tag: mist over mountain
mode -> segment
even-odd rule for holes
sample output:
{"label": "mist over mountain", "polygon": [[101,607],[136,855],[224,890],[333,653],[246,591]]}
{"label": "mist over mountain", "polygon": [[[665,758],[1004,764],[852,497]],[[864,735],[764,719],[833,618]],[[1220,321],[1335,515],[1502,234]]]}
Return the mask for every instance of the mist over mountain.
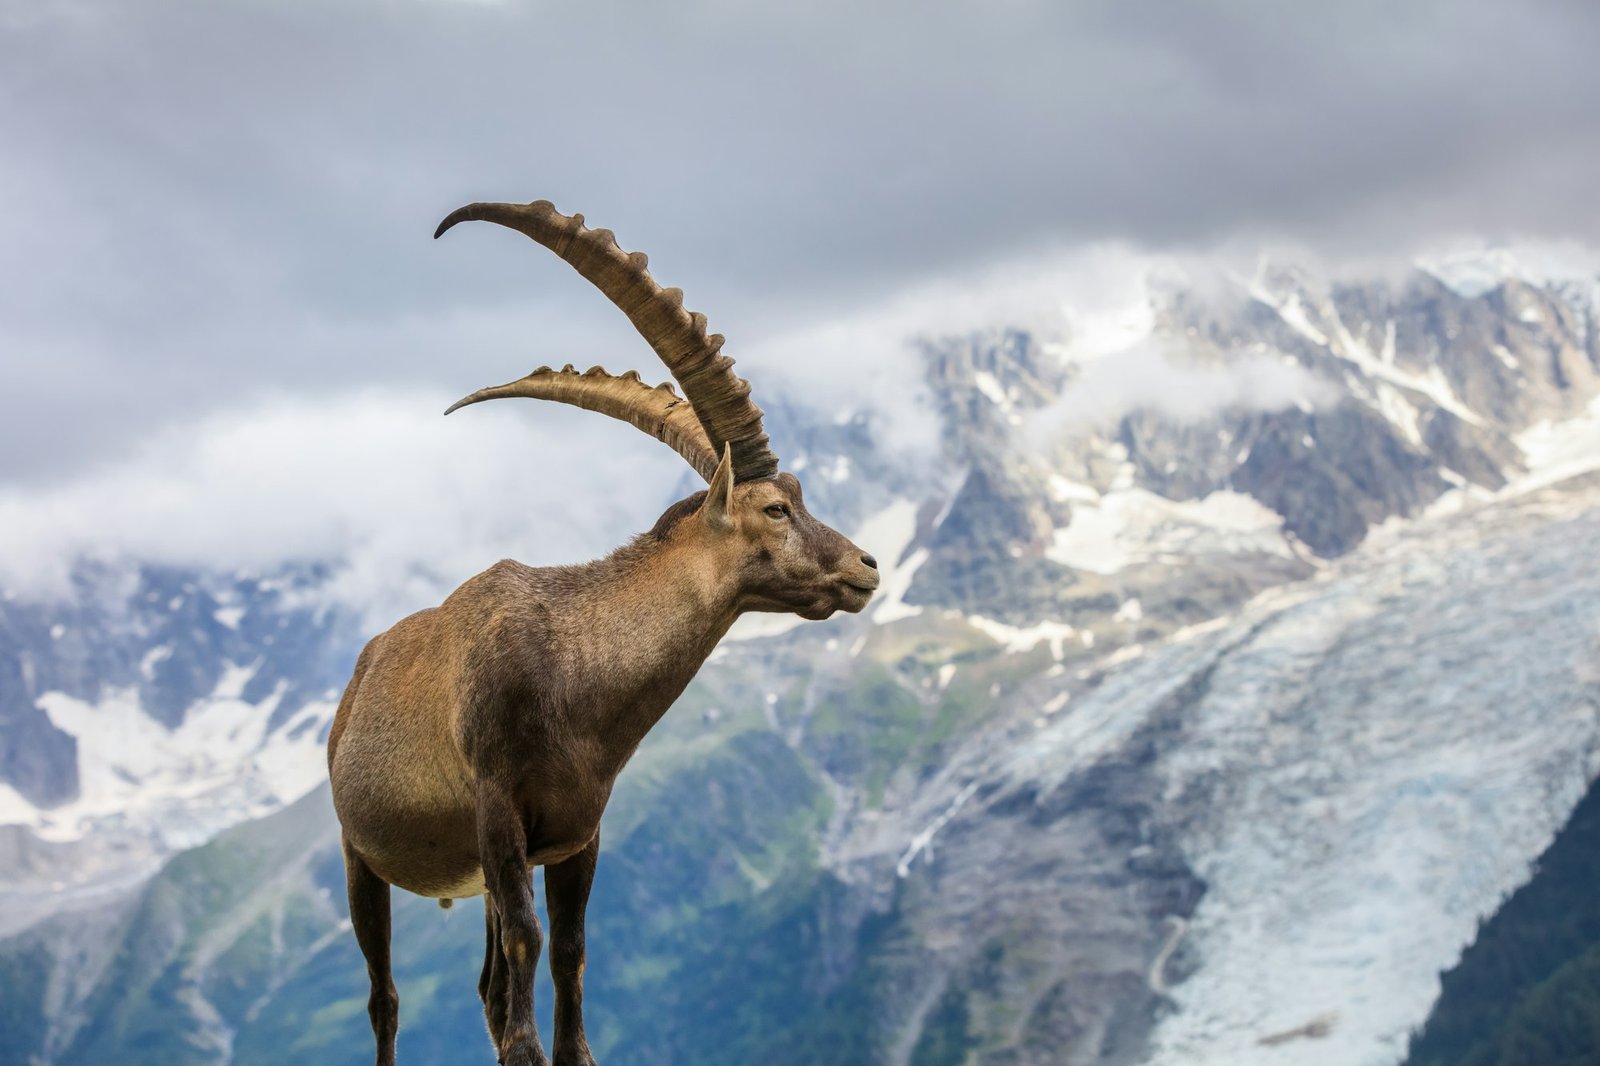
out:
{"label": "mist over mountain", "polygon": [[[623,774],[610,812],[590,920],[591,1039],[602,1062],[1175,1063],[1399,1063],[1440,993],[1440,980],[1600,775],[1600,276],[1502,253],[1442,259],[1363,281],[1270,264],[1216,286],[1157,276],[1058,331],[1008,328],[921,340],[901,389],[926,395],[934,431],[920,453],[887,443],[881,411],[762,395],[772,436],[814,510],[883,561],[883,591],[863,615],[813,625],[769,616],[742,621]],[[0,602],[0,934],[5,1061],[248,1062],[291,1054],[357,1061],[368,1054],[364,971],[342,918],[342,878],[320,754],[338,691],[372,622],[373,558],[349,553],[200,567],[128,552],[68,559],[66,589],[9,591]],[[470,906],[450,914],[415,900],[397,912],[403,1055],[415,1061],[484,1040],[473,989],[480,939]],[[447,580],[443,568],[393,576],[419,599]],[[665,478],[657,505],[693,486]]]}

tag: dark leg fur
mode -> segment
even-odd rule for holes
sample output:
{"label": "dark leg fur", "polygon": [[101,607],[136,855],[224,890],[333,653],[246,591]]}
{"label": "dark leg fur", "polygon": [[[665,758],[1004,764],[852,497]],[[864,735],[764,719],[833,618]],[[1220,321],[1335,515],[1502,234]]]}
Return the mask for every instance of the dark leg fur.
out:
{"label": "dark leg fur", "polygon": [[479,982],[479,995],[483,1002],[486,1022],[491,1039],[498,1055],[506,1024],[506,966],[500,944],[500,929],[492,898],[486,893],[484,897],[486,924],[485,959]]}
{"label": "dark leg fur", "polygon": [[376,875],[350,846],[347,840],[343,844],[346,867],[349,907],[353,929],[366,961],[370,980],[369,1015],[376,1042],[376,1066],[393,1066],[395,1059],[395,1043],[398,1021],[398,995],[392,979],[390,960],[390,886]]}
{"label": "dark leg fur", "polygon": [[555,988],[554,1025],[554,1066],[595,1066],[584,1032],[582,1009],[582,983],[585,964],[585,913],[594,874],[599,844],[599,832],[582,851],[563,862],[546,868],[544,873],[551,931],[550,966]]}
{"label": "dark leg fur", "polygon": [[[477,800],[480,857],[487,889],[498,917],[501,958],[505,973],[505,1025],[499,1044],[500,1061],[507,1066],[550,1066],[539,1040],[533,1009],[533,979],[543,939],[534,908],[530,872],[527,863],[527,843],[520,810],[510,797],[487,782],[480,782]],[[492,976],[490,994],[494,992]]]}

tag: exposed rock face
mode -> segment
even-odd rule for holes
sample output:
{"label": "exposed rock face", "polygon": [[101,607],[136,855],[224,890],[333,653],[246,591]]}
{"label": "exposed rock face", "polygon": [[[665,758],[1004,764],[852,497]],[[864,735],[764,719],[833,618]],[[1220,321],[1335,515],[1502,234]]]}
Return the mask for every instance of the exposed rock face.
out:
{"label": "exposed rock face", "polygon": [[[1072,514],[1107,494],[1139,488],[1175,501],[1201,500],[1216,492],[1241,492],[1280,517],[1282,532],[1312,555],[1334,559],[1358,546],[1371,528],[1391,518],[1412,518],[1453,488],[1470,485],[1494,492],[1522,472],[1527,461],[1515,438],[1538,423],[1571,419],[1585,412],[1600,388],[1600,353],[1593,286],[1532,285],[1516,278],[1468,297],[1419,270],[1401,284],[1319,285],[1293,272],[1268,273],[1250,285],[1247,300],[1204,302],[1183,291],[1164,294],[1148,342],[1171,352],[1174,365],[1215,369],[1272,359],[1303,370],[1309,387],[1301,401],[1263,409],[1225,404],[1196,418],[1175,418],[1147,410],[1061,432],[1043,455],[1035,423],[1088,372],[1068,355],[1064,364],[1021,333],[948,342],[930,351],[929,375],[949,427],[945,443],[951,463],[971,471],[934,534],[911,601],[1022,621],[1048,616],[1074,581],[1072,566],[1050,566],[1052,537],[1072,524]],[[1052,488],[1051,475],[1071,482],[1067,496]]]}

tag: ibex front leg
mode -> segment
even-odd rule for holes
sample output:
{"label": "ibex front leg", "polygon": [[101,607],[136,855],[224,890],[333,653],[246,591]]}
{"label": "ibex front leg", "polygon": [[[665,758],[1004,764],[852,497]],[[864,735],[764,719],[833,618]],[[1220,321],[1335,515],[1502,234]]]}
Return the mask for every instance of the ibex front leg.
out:
{"label": "ibex front leg", "polygon": [[582,1011],[582,983],[585,964],[585,913],[594,874],[599,844],[599,831],[583,850],[561,863],[545,867],[545,881],[551,929],[550,963],[555,993],[554,1024],[554,1066],[596,1066],[586,1041]]}
{"label": "ibex front leg", "polygon": [[479,852],[487,889],[498,919],[501,959],[505,969],[505,1021],[497,1052],[503,1066],[550,1066],[540,1043],[533,1008],[533,980],[543,939],[534,907],[522,810],[503,789],[491,783],[480,782],[477,797]]}

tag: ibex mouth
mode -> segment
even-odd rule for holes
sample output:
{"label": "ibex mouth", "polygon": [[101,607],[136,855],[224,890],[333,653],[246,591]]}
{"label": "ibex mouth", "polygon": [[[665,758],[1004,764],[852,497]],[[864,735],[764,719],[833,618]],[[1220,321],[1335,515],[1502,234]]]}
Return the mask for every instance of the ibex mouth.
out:
{"label": "ibex mouth", "polygon": [[871,599],[877,587],[876,580],[869,584],[855,580],[846,580],[841,582],[841,588],[842,608],[851,613],[856,613],[863,609]]}

